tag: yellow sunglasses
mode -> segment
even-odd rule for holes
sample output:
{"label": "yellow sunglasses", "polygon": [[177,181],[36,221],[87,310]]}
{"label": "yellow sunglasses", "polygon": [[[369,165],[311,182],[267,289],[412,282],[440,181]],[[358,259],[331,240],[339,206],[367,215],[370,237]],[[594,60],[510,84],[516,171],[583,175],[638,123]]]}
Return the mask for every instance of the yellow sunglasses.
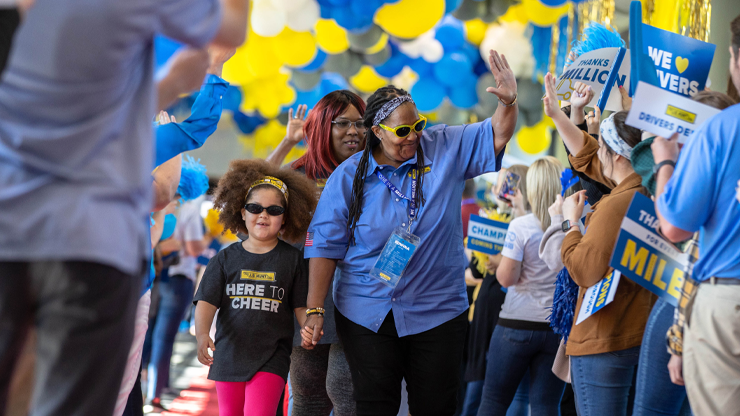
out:
{"label": "yellow sunglasses", "polygon": [[378,125],[385,130],[392,132],[399,138],[405,138],[409,136],[412,130],[418,133],[424,130],[427,120],[423,115],[419,115],[420,119],[412,125],[403,125],[397,126],[393,128],[380,124]]}

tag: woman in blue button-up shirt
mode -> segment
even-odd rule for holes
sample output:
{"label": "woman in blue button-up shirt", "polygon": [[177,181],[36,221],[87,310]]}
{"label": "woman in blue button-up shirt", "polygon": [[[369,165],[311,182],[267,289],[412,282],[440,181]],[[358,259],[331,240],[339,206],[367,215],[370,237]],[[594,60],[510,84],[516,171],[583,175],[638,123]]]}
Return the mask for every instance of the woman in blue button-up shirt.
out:
{"label": "woman in blue button-up shirt", "polygon": [[[504,149],[513,134],[517,116],[515,77],[504,57],[492,50],[488,60],[498,88],[487,88],[502,101],[491,118],[475,124],[459,126],[439,125],[423,130],[425,122],[406,91],[390,86],[379,89],[368,100],[363,122],[368,128],[366,149],[340,165],[328,180],[308,233],[305,255],[310,260],[309,308],[321,308],[336,267],[340,272],[334,284],[337,329],[352,373],[358,414],[396,414],[401,400],[401,380],[406,379],[411,413],[420,415],[453,414],[455,410],[459,370],[467,324],[464,313],[468,307],[464,278],[465,258],[463,253],[461,196],[465,180],[500,168]],[[370,272],[386,242],[398,226],[420,238],[417,249],[396,287],[392,288],[370,276]],[[320,338],[323,325],[323,315],[314,314],[308,317],[304,331],[305,347],[312,348]],[[412,197],[412,174],[418,172],[416,196]],[[382,175],[389,180],[388,186],[379,179]]]}

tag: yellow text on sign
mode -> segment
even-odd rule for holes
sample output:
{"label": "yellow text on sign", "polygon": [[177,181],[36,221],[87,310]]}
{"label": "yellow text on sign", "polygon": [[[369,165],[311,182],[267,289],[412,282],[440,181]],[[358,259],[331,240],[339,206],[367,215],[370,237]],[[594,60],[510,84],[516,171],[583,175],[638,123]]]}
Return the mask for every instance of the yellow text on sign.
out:
{"label": "yellow text on sign", "polygon": [[632,240],[628,238],[620,263],[624,267],[628,267],[633,272],[661,290],[678,299],[680,298],[680,290],[683,285],[684,277],[684,272],[677,268],[673,270],[668,283],[663,279],[666,263],[665,259],[659,259],[657,255],[649,252],[646,248],[642,247],[638,250],[636,243]]}
{"label": "yellow text on sign", "polygon": [[670,116],[683,121],[693,124],[696,118],[696,114],[676,107],[668,104],[666,111],[666,115]]}

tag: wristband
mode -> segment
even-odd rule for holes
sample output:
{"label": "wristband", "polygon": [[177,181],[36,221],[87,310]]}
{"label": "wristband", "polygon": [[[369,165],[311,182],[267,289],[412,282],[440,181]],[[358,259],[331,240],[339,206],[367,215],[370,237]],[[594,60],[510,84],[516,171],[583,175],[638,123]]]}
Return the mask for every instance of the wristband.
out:
{"label": "wristband", "polygon": [[320,307],[316,308],[306,309],[306,315],[307,317],[313,315],[321,315],[323,318],[323,316],[325,313],[325,309]]}
{"label": "wristband", "polygon": [[510,107],[514,105],[517,101],[518,94],[515,93],[515,96],[512,102],[508,104],[504,103],[499,97],[499,101],[506,107]]}
{"label": "wristband", "polygon": [[660,169],[664,166],[669,165],[675,169],[676,163],[675,161],[671,160],[665,160],[653,166],[653,172],[656,176],[657,175]]}

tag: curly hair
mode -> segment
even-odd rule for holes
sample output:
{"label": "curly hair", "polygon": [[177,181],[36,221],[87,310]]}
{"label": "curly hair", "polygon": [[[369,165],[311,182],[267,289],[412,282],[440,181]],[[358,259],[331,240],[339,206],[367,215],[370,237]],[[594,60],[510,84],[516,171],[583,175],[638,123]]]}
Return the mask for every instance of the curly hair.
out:
{"label": "curly hair", "polygon": [[220,212],[219,222],[224,225],[225,230],[229,230],[235,233],[240,232],[248,234],[241,212],[245,205],[248,190],[253,183],[267,176],[272,176],[283,181],[288,188],[289,202],[286,206],[284,197],[282,202],[285,209],[282,239],[291,242],[298,242],[304,239],[317,204],[318,195],[315,183],[302,174],[289,168],[279,168],[263,160],[248,160],[244,159],[231,161],[227,172],[219,181],[215,194],[214,207]]}

